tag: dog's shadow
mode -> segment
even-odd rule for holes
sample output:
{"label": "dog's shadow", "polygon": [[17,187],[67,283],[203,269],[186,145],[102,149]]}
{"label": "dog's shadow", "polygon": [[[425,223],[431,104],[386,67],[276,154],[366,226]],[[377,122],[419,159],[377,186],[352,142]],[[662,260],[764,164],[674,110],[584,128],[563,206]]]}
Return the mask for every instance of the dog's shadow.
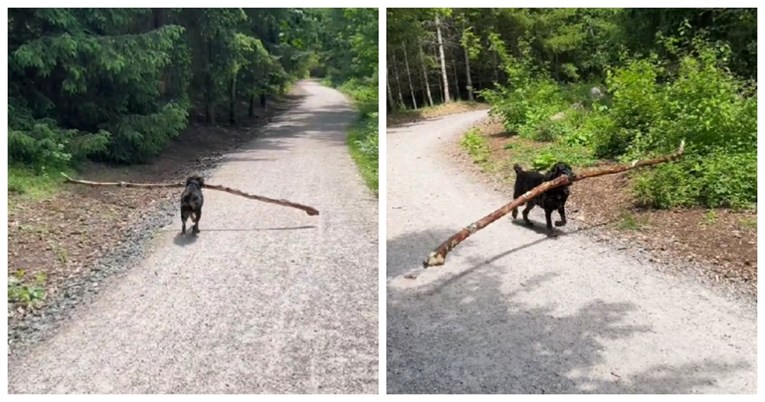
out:
{"label": "dog's shadow", "polygon": [[558,237],[566,235],[568,232],[561,230],[560,227],[554,227],[552,234],[548,230],[545,223],[536,222],[532,219],[533,226],[528,224],[521,219],[511,219],[511,223],[515,225],[535,232],[539,234],[545,235],[552,239],[558,238]]}
{"label": "dog's shadow", "polygon": [[198,235],[193,234],[188,230],[186,234],[178,232],[174,238],[174,244],[182,247],[194,243],[197,239]]}
{"label": "dog's shadow", "polygon": [[[249,228],[224,228],[219,229],[215,228],[209,229],[205,229],[201,232],[239,232],[262,231],[283,231],[296,230],[313,229],[318,226],[313,225],[305,225],[301,226],[279,227]],[[192,234],[190,229],[184,234],[178,232],[174,238],[174,244],[182,247],[194,243],[200,234]]]}

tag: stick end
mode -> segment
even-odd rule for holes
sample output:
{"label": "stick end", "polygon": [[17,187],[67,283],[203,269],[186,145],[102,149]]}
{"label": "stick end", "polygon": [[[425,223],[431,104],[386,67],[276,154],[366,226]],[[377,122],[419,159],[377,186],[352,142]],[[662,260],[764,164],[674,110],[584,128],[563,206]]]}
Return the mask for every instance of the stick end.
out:
{"label": "stick end", "polygon": [[445,257],[435,252],[431,252],[431,253],[426,261],[423,261],[423,268],[427,268],[426,269],[430,267],[443,265],[445,262]]}
{"label": "stick end", "polygon": [[306,213],[310,216],[314,216],[319,215],[319,211],[315,209],[309,209],[311,210],[306,210]]}

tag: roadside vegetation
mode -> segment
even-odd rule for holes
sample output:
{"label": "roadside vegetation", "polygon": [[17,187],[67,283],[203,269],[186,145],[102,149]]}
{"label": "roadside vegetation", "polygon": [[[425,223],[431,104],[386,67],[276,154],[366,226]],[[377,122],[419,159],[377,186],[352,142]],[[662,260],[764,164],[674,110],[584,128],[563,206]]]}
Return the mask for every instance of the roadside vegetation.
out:
{"label": "roadside vegetation", "polygon": [[351,128],[347,139],[350,152],[367,187],[377,195],[379,190],[379,154],[378,147],[379,139],[378,128],[379,124],[378,101],[378,11],[374,9],[335,9],[330,11],[338,23],[329,27],[325,34],[328,42],[327,47],[337,49],[333,58],[321,68],[327,69],[321,72],[326,78],[322,81],[327,85],[336,87],[352,99],[359,113],[359,117]]}
{"label": "roadside vegetation", "polygon": [[524,148],[523,142],[507,142],[514,155],[521,155],[536,168],[545,169],[560,159],[581,167],[604,161],[626,161],[670,151],[684,138],[688,143],[686,158],[636,175],[632,188],[639,204],[659,208],[694,206],[744,208],[753,206],[756,199],[756,61],[756,9],[727,10],[671,9],[495,9],[490,11],[470,9],[389,9],[389,102],[388,109],[409,111],[449,103],[455,99],[480,99],[491,104],[491,114],[501,120],[508,138],[517,136],[543,145]]}

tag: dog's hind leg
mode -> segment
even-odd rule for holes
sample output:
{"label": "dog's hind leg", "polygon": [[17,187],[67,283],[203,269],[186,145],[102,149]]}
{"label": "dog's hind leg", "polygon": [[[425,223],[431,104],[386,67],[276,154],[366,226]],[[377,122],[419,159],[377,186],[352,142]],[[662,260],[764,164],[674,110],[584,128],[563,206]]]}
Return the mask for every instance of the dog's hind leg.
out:
{"label": "dog's hind leg", "polygon": [[561,218],[561,220],[555,222],[555,226],[565,226],[567,222],[565,214],[565,206],[563,205],[558,208],[558,212]]}
{"label": "dog's hind leg", "polygon": [[512,218],[515,219],[517,218],[517,209],[519,208],[514,208],[512,211]]}
{"label": "dog's hind leg", "polygon": [[192,233],[196,234],[200,232],[198,225],[199,225],[199,221],[201,218],[201,208],[196,211],[195,211],[193,215],[194,225],[192,229]]}
{"label": "dog's hind leg", "polygon": [[189,217],[189,211],[185,209],[182,208],[181,210],[182,230],[182,234],[185,234],[186,228],[186,221]]}

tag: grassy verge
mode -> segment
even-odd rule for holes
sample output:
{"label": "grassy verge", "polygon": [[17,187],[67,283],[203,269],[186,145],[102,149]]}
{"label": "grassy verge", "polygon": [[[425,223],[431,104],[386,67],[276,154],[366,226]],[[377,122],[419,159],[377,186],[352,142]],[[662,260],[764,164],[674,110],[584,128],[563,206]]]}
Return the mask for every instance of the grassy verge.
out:
{"label": "grassy verge", "polygon": [[[356,80],[352,80],[336,87],[351,98],[360,114],[357,120],[351,127],[347,140],[350,154],[355,162],[366,185],[377,196],[379,192],[379,146],[377,86],[370,82],[364,82]],[[323,84],[329,86],[334,86],[326,79]]]}
{"label": "grassy verge", "polygon": [[[46,172],[39,174],[30,168],[21,166],[9,166],[8,177],[8,187],[9,195],[15,194],[35,200],[43,200],[52,197],[59,189],[63,181],[57,170]],[[74,172],[70,169],[64,169],[65,173],[70,174]]]}

